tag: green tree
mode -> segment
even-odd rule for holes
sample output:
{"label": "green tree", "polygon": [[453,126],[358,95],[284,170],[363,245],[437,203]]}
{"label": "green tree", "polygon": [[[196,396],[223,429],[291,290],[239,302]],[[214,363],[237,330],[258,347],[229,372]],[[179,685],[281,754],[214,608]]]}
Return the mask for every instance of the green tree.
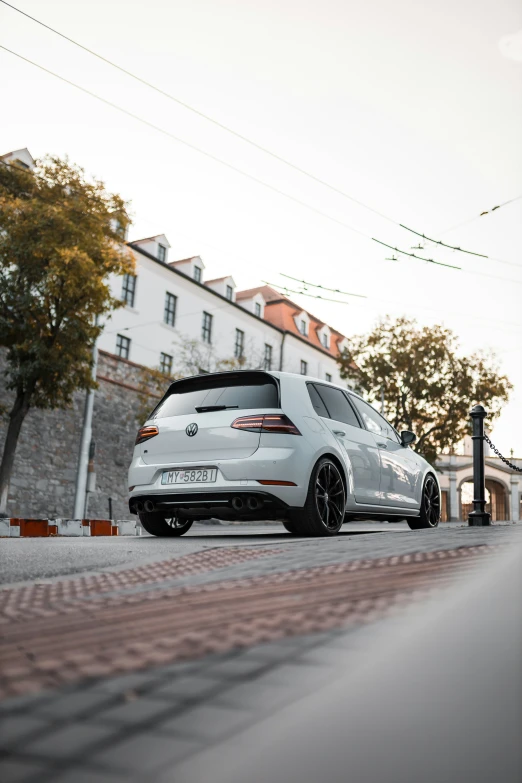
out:
{"label": "green tree", "polygon": [[405,429],[412,430],[418,435],[414,449],[433,464],[438,454],[456,445],[468,432],[470,408],[475,404],[482,403],[488,412],[488,425],[499,416],[502,406],[508,399],[512,385],[506,376],[501,374],[494,356],[477,353],[467,356],[460,355],[458,341],[452,331],[440,325],[420,327],[415,321],[402,317],[393,320],[387,316],[368,334],[352,337],[348,348],[339,359],[342,377],[351,379],[370,402],[379,403],[384,394],[384,414],[397,430]]}
{"label": "green tree", "polygon": [[129,220],[126,204],[120,196],[109,193],[101,181],[88,181],[83,170],[57,158],[47,158],[40,162],[34,172],[18,166],[0,162],[0,346],[6,349],[8,388],[15,392],[15,400],[10,413],[0,469],[0,514],[6,514],[9,482],[21,427],[30,408],[66,408],[76,390],[86,390],[95,386],[92,376],[92,346],[101,329],[96,323],[97,319],[123,303],[110,293],[109,275],[133,271],[133,258],[121,242]]}

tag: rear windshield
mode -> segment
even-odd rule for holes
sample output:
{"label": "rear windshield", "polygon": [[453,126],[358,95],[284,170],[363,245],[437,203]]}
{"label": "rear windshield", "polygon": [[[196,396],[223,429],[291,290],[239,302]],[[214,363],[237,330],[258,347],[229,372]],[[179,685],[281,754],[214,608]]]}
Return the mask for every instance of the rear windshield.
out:
{"label": "rear windshield", "polygon": [[152,414],[151,418],[160,418],[197,413],[196,408],[215,406],[225,406],[233,410],[279,408],[279,391],[275,379],[264,373],[231,373],[226,375],[218,375],[182,380],[173,384],[165,397]]}

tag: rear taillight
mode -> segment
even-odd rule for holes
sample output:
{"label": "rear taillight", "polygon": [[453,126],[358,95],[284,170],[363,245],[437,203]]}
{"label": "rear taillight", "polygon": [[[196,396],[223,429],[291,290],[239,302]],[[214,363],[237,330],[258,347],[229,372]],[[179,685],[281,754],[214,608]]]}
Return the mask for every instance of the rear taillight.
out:
{"label": "rear taillight", "polygon": [[258,432],[282,433],[286,434],[301,435],[300,431],[297,428],[286,415],[266,414],[255,415],[240,417],[235,419],[231,426],[237,429]]}
{"label": "rear taillight", "polygon": [[136,438],[135,443],[136,445],[145,441],[159,434],[158,427],[154,426],[144,426],[139,429]]}

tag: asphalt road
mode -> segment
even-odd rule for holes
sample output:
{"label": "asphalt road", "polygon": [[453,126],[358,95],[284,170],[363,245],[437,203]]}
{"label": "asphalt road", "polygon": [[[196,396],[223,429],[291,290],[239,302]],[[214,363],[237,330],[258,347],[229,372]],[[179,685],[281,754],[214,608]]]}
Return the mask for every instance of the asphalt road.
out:
{"label": "asphalt road", "polygon": [[319,555],[332,547],[338,547],[343,559],[383,557],[417,551],[430,551],[479,544],[507,542],[507,537],[522,533],[522,525],[503,524],[488,528],[469,528],[464,524],[446,523],[434,530],[410,531],[405,523],[362,522],[346,524],[337,537],[321,539],[302,538],[288,534],[281,525],[201,525],[196,523],[186,535],[180,538],[165,539],[144,535],[137,537],[84,537],[20,538],[0,539],[0,585],[4,586],[97,572],[115,568],[130,568],[143,564],[175,558],[209,549],[273,544],[288,547],[293,559],[305,548],[313,547]]}
{"label": "asphalt road", "polygon": [[[0,540],[0,584],[9,585],[29,581],[51,579],[62,576],[93,572],[113,567],[132,567],[145,563],[173,558],[216,547],[239,546],[274,543],[292,546],[301,541],[311,541],[287,534],[282,525],[232,525],[228,526],[195,524],[189,532],[181,538],[164,539],[145,535],[137,537],[90,537],[14,538]],[[384,535],[388,538],[396,534],[412,534],[405,523],[390,524],[384,523],[352,523],[345,525],[337,539],[345,543],[354,538],[371,539],[373,534]],[[366,556],[371,556],[371,546],[365,546]],[[317,546],[321,546],[320,541],[316,539]]]}

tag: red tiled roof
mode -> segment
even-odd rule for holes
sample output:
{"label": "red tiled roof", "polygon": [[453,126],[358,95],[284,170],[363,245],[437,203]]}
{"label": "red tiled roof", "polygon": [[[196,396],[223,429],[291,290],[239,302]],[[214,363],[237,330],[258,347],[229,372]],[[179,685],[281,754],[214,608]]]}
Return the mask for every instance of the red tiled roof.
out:
{"label": "red tiled roof", "polygon": [[282,295],[269,286],[267,285],[257,287],[240,291],[236,293],[236,300],[241,300],[252,299],[257,293],[261,294],[266,302],[276,299],[281,299]]}
{"label": "red tiled roof", "polygon": [[[345,335],[329,326],[331,334],[330,339],[330,347],[326,349],[320,340],[317,331],[326,324],[315,316],[298,305],[291,300],[268,285],[265,285],[236,293],[236,301],[253,298],[259,292],[265,300],[264,319],[281,329],[297,335],[314,346],[335,357],[339,352],[338,343],[345,339]],[[302,335],[298,329],[294,318],[304,311],[310,320],[308,335]]]}

